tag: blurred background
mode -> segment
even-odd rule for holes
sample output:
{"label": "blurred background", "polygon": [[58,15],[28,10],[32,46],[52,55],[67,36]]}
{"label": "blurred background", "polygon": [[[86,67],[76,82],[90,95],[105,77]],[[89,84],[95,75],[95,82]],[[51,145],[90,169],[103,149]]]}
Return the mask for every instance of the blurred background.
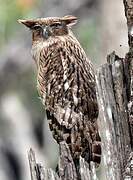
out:
{"label": "blurred background", "polygon": [[26,18],[31,18],[53,16],[76,15],[79,19],[78,24],[72,29],[78,39],[96,68],[97,68],[102,64],[106,62],[106,56],[114,50],[119,56],[123,57],[128,50],[127,41],[127,31],[126,22],[123,5],[121,0],[51,0],[0,0],[0,180],[19,180],[30,179],[27,154],[30,147],[34,149],[36,153],[38,161],[43,163],[44,166],[55,168],[58,160],[58,148],[49,131],[47,123],[44,109],[38,95],[36,88],[36,68],[31,56],[31,33],[23,26],[17,22],[17,19]]}

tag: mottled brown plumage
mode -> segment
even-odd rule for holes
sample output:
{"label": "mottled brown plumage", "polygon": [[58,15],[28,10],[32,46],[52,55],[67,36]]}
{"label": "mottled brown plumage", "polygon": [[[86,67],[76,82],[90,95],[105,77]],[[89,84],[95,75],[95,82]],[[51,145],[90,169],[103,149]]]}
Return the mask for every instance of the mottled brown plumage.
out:
{"label": "mottled brown plumage", "polygon": [[38,72],[37,79],[37,85],[38,91],[42,99],[42,101],[45,106],[49,125],[54,137],[58,143],[65,140],[69,146],[72,153],[73,158],[75,161],[79,159],[79,155],[82,155],[86,161],[90,162],[91,160],[95,162],[100,163],[101,148],[100,143],[100,138],[98,132],[97,122],[98,114],[98,106],[96,97],[95,82],[95,75],[92,64],[87,58],[85,53],[78,41],[73,34],[71,30],[71,26],[76,23],[77,18],[73,16],[66,16],[61,18],[56,17],[48,18],[42,18],[34,20],[21,20],[19,21],[28,27],[32,30],[32,54],[35,61],[37,65]]}

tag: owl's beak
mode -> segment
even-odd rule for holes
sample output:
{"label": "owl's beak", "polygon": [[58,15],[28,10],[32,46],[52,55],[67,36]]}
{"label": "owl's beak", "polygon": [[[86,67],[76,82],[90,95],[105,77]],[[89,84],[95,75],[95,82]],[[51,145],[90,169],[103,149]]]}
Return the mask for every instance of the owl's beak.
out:
{"label": "owl's beak", "polygon": [[25,25],[26,27],[31,28],[35,23],[35,21],[33,20],[20,20],[19,18],[18,22]]}
{"label": "owl's beak", "polygon": [[46,39],[48,39],[49,35],[48,27],[46,25],[43,29],[43,37]]}

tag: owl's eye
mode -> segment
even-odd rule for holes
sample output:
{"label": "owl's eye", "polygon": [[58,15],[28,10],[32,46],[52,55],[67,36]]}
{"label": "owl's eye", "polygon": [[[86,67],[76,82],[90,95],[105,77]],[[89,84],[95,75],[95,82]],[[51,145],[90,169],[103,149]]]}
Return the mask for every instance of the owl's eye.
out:
{"label": "owl's eye", "polygon": [[55,28],[61,28],[62,26],[62,24],[60,23],[52,23],[54,24],[50,25],[50,27]]}
{"label": "owl's eye", "polygon": [[35,25],[31,28],[34,30],[38,30],[42,29],[41,25]]}

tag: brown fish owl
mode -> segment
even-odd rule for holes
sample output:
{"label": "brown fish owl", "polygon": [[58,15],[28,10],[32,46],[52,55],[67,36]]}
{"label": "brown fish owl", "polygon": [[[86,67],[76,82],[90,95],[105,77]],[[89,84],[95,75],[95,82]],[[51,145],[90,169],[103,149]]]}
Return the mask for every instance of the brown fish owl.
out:
{"label": "brown fish owl", "polygon": [[100,142],[100,138],[98,132],[97,124],[98,110],[98,106],[96,97],[95,82],[95,76],[92,64],[87,58],[87,57],[79,42],[73,34],[71,30],[72,25],[76,23],[77,18],[73,16],[66,16],[62,17],[57,17],[41,18],[33,20],[18,20],[26,26],[31,29],[32,33],[32,54],[37,66],[38,73],[37,76],[37,87],[43,103],[45,107],[50,128],[56,141],[59,143],[62,141],[66,141],[70,149],[74,160],[77,161],[80,155],[85,158],[87,162],[93,161],[100,164],[101,149]]}

